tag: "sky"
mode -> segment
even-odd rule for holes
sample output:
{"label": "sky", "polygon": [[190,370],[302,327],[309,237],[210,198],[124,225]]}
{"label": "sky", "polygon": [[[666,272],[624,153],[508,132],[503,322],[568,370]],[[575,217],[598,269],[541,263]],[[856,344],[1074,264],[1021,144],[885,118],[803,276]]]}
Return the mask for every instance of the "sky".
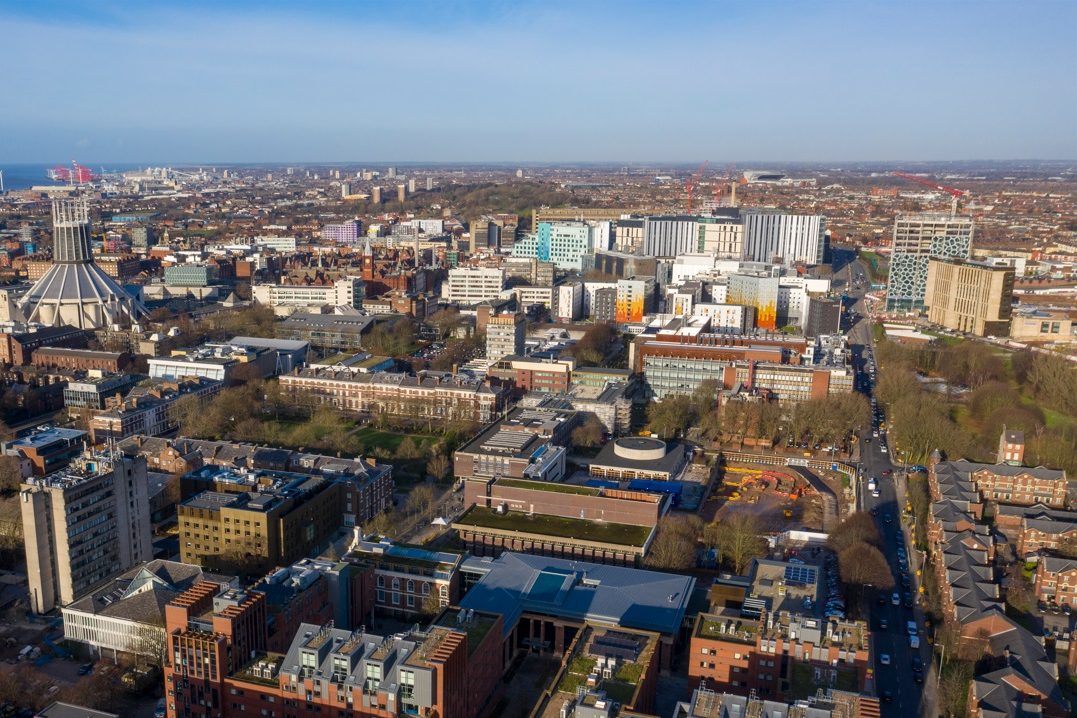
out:
{"label": "sky", "polygon": [[166,163],[321,162],[789,162],[879,160],[1077,159],[1077,2],[1068,0],[871,1],[750,0],[695,2],[688,0],[573,0],[281,2],[0,1],[0,162]]}

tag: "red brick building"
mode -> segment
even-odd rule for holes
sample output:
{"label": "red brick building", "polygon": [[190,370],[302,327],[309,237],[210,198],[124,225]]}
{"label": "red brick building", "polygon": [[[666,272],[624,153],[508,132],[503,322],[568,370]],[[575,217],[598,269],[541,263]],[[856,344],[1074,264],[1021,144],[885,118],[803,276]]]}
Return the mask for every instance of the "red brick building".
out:
{"label": "red brick building", "polygon": [[856,692],[872,692],[874,679],[869,630],[863,622],[764,613],[758,618],[744,616],[739,610],[730,609],[712,613],[699,614],[693,629],[688,655],[688,674],[694,685],[706,679],[708,688],[742,693],[752,691],[764,698],[790,699],[807,697],[797,693],[800,687],[808,685],[812,696],[817,688],[834,688]]}
{"label": "red brick building", "polygon": [[87,346],[88,332],[78,328],[69,326],[41,328],[36,331],[13,334],[0,334],[0,362],[16,366],[30,365],[34,351],[43,347],[68,347],[83,348]]}
{"label": "red brick building", "polygon": [[97,370],[114,373],[122,373],[131,363],[132,358],[129,354],[122,352],[114,352],[58,347],[43,347],[34,351],[31,363],[36,366],[84,371]]}
{"label": "red brick building", "polygon": [[977,663],[977,674],[969,684],[967,715],[971,718],[1002,715],[1035,715],[1044,718],[1065,718],[1070,715],[1066,699],[1060,687],[1058,666],[1047,654],[1039,638],[1015,623],[1001,611],[991,611],[961,625],[961,639],[980,659]]}
{"label": "red brick building", "polygon": [[473,612],[445,613],[430,629],[386,636],[335,628],[330,624],[301,623],[282,652],[267,650],[265,597],[260,593],[231,590],[216,594],[217,586],[201,583],[166,605],[167,651],[164,668],[168,718],[249,716],[254,715],[299,718],[346,715],[350,718],[391,718],[403,714],[448,718],[472,718],[497,701],[505,661],[501,616]]}
{"label": "red brick building", "polygon": [[1072,559],[1057,557],[1043,557],[1039,562],[1036,569],[1034,589],[1037,600],[1058,605],[1069,605],[1077,609],[1077,559]]}
{"label": "red brick building", "polygon": [[265,650],[266,609],[264,595],[260,593],[247,593],[233,589],[222,592],[216,583],[201,582],[171,601],[165,608],[165,627],[168,645],[163,668],[168,716],[201,717],[224,716],[227,699],[224,681],[248,661],[249,657]]}

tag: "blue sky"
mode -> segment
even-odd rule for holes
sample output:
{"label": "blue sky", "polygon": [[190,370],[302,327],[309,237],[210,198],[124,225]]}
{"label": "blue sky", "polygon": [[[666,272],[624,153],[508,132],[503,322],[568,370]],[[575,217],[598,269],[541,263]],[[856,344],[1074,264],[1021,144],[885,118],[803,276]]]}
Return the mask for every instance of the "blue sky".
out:
{"label": "blue sky", "polygon": [[511,161],[805,161],[1077,158],[1077,1],[965,2],[654,1],[344,2],[0,2],[0,51],[4,60],[0,116],[0,162],[120,162]]}

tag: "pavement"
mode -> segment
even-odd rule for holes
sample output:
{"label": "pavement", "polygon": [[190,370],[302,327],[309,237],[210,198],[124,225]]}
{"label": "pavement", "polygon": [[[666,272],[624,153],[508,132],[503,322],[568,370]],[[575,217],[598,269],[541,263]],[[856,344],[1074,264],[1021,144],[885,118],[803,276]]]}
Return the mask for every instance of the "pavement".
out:
{"label": "pavement", "polygon": [[[924,633],[924,615],[917,601],[911,607],[892,604],[891,591],[885,591],[879,600],[871,601],[869,610],[873,639],[877,693],[882,699],[882,718],[897,718],[909,715],[935,715],[935,680],[931,652]],[[876,512],[876,519],[883,541],[883,552],[891,569],[899,597],[905,592],[901,580],[906,577],[914,600],[918,595],[919,583],[916,572],[920,562],[907,528],[902,522],[902,509],[906,503],[904,478],[891,461],[891,453],[884,453],[885,433],[860,446],[862,475],[858,479],[857,493],[859,508]],[[866,369],[869,357],[874,365],[873,339],[870,319],[862,318],[848,333],[850,347],[862,390],[871,397],[875,385]],[[869,281],[865,267],[858,261],[847,264],[841,271],[846,277],[849,296],[857,300],[853,310],[867,318],[869,313],[862,298]],[[920,648],[912,649],[906,625],[911,619],[916,621],[920,638]],[[919,658],[925,669],[923,684],[915,682],[912,667],[915,658]],[[874,477],[878,481],[879,497],[874,497],[867,487],[868,480]],[[904,546],[909,562],[903,569],[898,560],[898,548]],[[886,631],[881,629],[880,620],[885,618],[888,624]],[[884,654],[889,657],[889,665],[883,665],[881,659]],[[861,280],[862,288],[855,289],[856,280]]]}

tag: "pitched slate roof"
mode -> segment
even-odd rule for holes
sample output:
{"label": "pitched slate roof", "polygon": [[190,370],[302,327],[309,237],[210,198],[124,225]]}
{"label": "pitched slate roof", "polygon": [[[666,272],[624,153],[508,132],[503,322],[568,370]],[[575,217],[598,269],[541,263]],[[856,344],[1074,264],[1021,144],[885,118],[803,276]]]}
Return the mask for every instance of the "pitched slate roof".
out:
{"label": "pitched slate roof", "polygon": [[126,619],[142,623],[155,623],[161,620],[164,614],[164,606],[172,599],[199,581],[208,581],[225,584],[235,581],[234,577],[211,574],[194,565],[160,559],[155,559],[130,569],[89,594],[70,604],[67,608],[81,612]]}
{"label": "pitched slate roof", "polygon": [[1000,612],[991,617],[989,643],[991,655],[1003,656],[1004,666],[998,669],[976,677],[973,682],[973,691],[980,704],[980,716],[987,718],[1015,716],[1042,716],[1042,710],[1038,703],[1026,701],[1024,695],[1039,694],[1062,708],[1067,705],[1059,685],[1058,667],[1048,656],[1037,638]]}
{"label": "pitched slate roof", "polygon": [[945,535],[942,547],[942,557],[951,599],[954,605],[957,621],[964,623],[1000,605],[999,587],[995,579],[993,569],[989,563],[984,538],[971,530]]}

